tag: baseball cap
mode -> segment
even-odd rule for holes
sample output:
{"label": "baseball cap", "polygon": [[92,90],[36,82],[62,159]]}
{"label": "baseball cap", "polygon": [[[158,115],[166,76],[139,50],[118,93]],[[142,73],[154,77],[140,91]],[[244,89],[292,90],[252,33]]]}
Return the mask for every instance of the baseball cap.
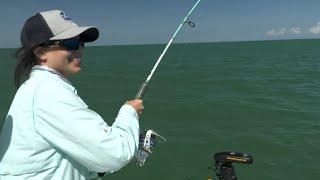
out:
{"label": "baseball cap", "polygon": [[59,40],[68,39],[79,35],[82,42],[92,42],[96,40],[99,36],[99,32],[96,26],[85,26],[81,27],[76,24],[66,13],[60,10],[51,10],[49,11],[40,12],[31,17],[27,19],[22,29],[20,39],[22,44],[24,48],[30,49],[46,42],[50,40]]}

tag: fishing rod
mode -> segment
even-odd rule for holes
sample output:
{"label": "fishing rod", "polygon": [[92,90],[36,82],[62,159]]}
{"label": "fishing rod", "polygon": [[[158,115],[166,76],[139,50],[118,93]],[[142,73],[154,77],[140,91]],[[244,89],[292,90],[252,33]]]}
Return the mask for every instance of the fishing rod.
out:
{"label": "fishing rod", "polygon": [[195,4],[191,9],[187,15],[183,20],[182,22],[177,29],[169,41],[162,53],[158,59],[156,63],[151,71],[150,75],[147,78],[145,82],[143,82],[140,88],[135,97],[135,99],[142,99],[147,89],[148,85],[148,83],[152,77],[155,71],[162,59],[168,49],[173,41],[175,37],[178,33],[183,25],[186,23],[188,23],[189,26],[194,27],[195,27],[195,24],[187,19],[189,18],[189,17],[196,7],[200,2],[202,0],[198,0]]}
{"label": "fishing rod", "polygon": [[[140,167],[144,165],[145,161],[147,158],[152,152],[152,150],[156,144],[156,140],[154,139],[159,138],[165,143],[166,139],[153,130],[148,130],[141,134],[140,133],[139,141],[139,145],[138,150],[136,154],[136,165]],[[135,99],[141,99],[143,98],[148,86],[148,83],[152,77],[155,71],[166,52],[183,25],[187,22],[190,27],[195,27],[194,23],[188,20],[189,17],[201,0],[198,0],[195,4],[191,9],[187,15],[183,20],[169,41],[156,63],[151,71],[150,75],[147,78],[145,82],[143,82],[140,88],[135,97]]]}

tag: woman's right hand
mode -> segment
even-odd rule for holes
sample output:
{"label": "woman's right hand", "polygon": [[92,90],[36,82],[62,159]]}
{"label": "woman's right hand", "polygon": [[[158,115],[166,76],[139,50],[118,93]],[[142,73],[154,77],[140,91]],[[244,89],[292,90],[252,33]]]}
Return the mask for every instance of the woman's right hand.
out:
{"label": "woman's right hand", "polygon": [[137,112],[140,116],[142,113],[143,108],[144,110],[143,101],[144,100],[139,99],[135,99],[137,100],[131,100],[126,102],[125,104],[132,106]]}

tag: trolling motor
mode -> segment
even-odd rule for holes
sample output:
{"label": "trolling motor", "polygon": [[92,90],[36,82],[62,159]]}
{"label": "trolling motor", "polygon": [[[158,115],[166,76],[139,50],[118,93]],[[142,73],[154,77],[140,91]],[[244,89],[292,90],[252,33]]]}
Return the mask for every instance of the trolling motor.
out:
{"label": "trolling motor", "polygon": [[216,174],[216,175],[219,179],[220,180],[237,180],[236,174],[233,165],[232,167],[232,163],[248,164],[252,164],[253,162],[253,157],[250,155],[244,153],[226,152],[219,152],[214,155],[215,165],[209,168],[212,169]]}
{"label": "trolling motor", "polygon": [[157,139],[159,143],[160,142],[166,142],[166,139],[153,130],[148,130],[141,134],[140,135],[139,146],[138,151],[136,155],[136,160],[137,158],[136,164],[139,168],[140,167],[144,165],[147,158],[152,152],[152,149],[155,147]]}

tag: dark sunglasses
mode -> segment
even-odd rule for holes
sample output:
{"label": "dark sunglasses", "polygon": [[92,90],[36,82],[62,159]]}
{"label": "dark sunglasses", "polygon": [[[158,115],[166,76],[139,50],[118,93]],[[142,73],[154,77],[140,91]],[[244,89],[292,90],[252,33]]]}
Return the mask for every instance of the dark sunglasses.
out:
{"label": "dark sunglasses", "polygon": [[45,45],[58,45],[67,49],[68,50],[74,51],[79,49],[80,45],[82,47],[84,47],[84,41],[83,43],[80,39],[74,38],[69,38],[71,39],[57,40],[51,40],[44,44]]}

